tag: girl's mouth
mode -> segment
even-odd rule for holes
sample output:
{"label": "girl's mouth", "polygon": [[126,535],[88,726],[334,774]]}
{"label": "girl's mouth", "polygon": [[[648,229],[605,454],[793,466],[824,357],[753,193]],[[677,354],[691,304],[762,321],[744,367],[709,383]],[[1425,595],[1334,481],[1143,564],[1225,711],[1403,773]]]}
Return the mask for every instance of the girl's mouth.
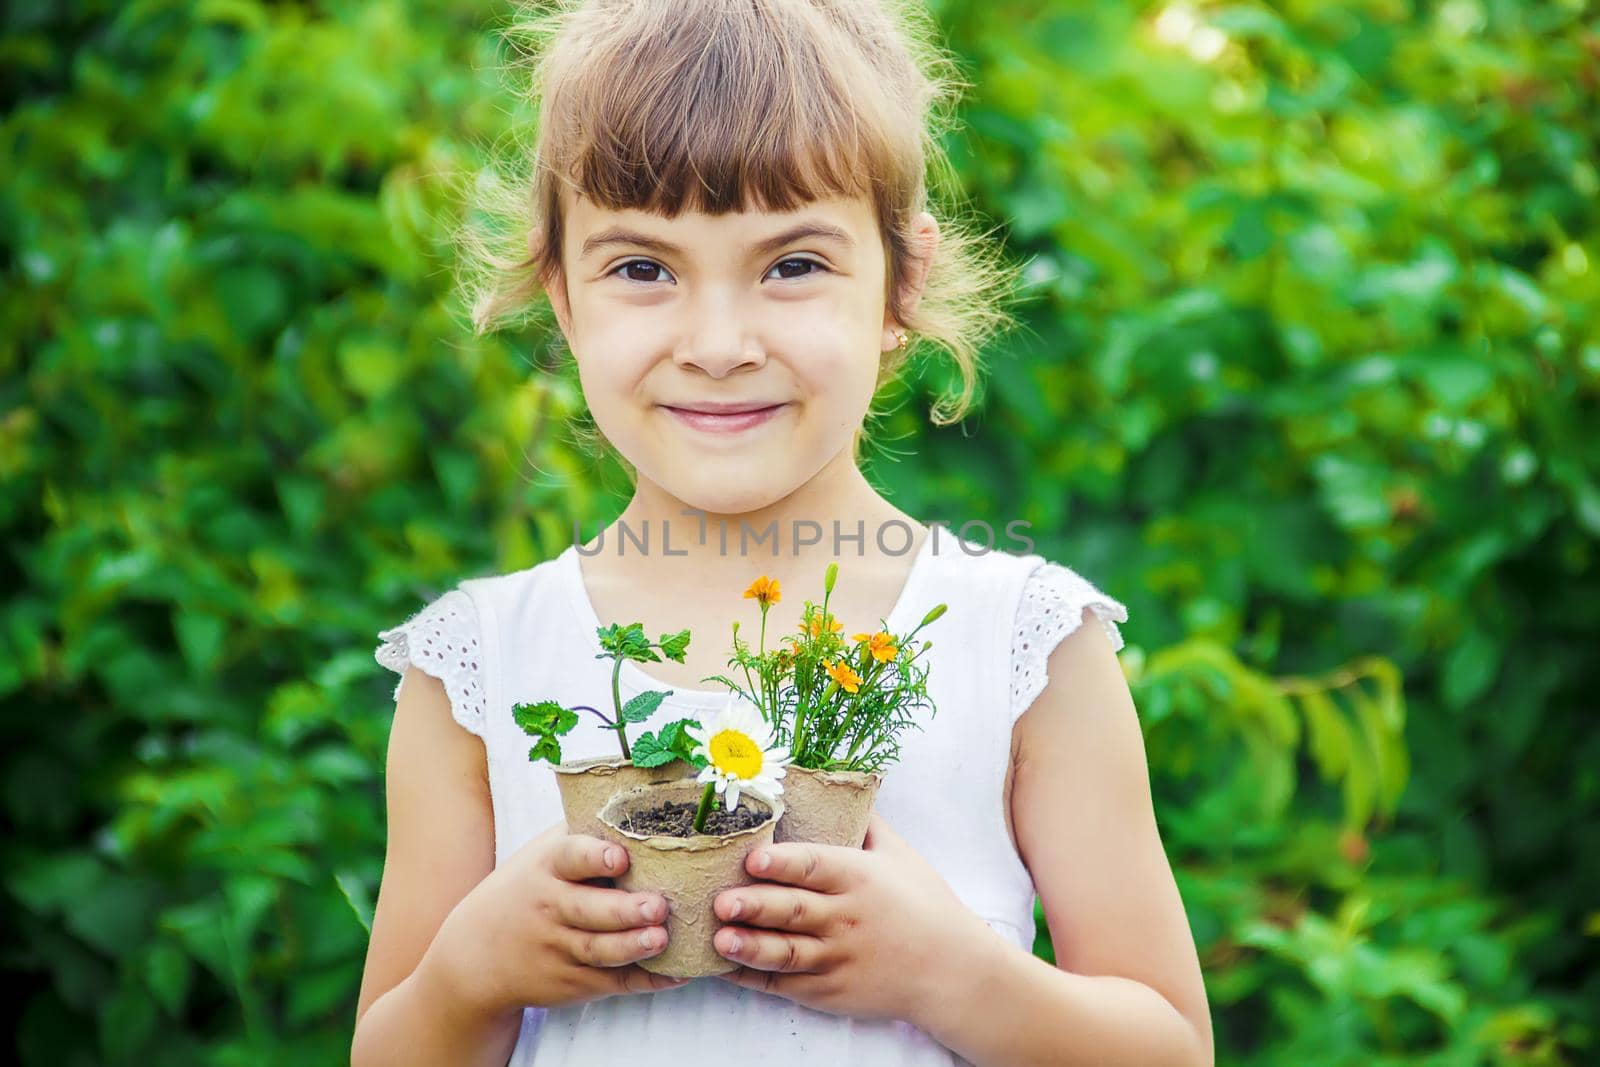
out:
{"label": "girl's mouth", "polygon": [[736,433],[745,431],[768,421],[789,405],[780,404],[756,410],[731,414],[713,414],[665,406],[667,410],[686,426],[701,431],[715,433]]}

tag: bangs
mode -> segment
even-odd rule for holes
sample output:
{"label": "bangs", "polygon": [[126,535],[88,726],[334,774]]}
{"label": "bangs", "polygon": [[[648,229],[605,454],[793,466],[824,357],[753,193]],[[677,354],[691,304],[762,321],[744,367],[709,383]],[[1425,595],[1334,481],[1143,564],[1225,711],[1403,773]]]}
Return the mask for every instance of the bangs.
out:
{"label": "bangs", "polygon": [[609,209],[637,209],[673,218],[686,208],[714,215],[749,210],[790,211],[818,198],[884,195],[869,176],[891,175],[903,168],[907,151],[920,162],[916,136],[897,138],[881,102],[886,86],[871,76],[865,61],[836,24],[808,4],[746,0],[742,3],[680,0],[655,6],[655,17],[640,18],[636,7],[629,32],[599,41],[582,69],[552,88],[544,109],[547,149],[565,148],[540,161],[562,185]]}

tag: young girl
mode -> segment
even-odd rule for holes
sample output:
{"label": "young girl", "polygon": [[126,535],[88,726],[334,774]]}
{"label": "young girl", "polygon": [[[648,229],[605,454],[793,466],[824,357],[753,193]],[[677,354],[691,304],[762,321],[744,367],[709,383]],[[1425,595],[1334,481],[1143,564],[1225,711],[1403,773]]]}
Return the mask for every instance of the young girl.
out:
{"label": "young girl", "polygon": [[[1127,610],[1064,565],[954,535],[899,511],[862,477],[857,454],[872,398],[904,363],[912,333],[955,357],[969,398],[982,336],[1003,319],[991,299],[1005,276],[980,241],[925,211],[938,116],[956,79],[922,18],[885,0],[590,0],[523,23],[543,40],[535,70],[541,106],[533,187],[522,195],[529,255],[496,261],[503,274],[475,306],[480,329],[547,295],[599,430],[626,462],[635,492],[615,527],[528,570],[465,581],[380,638],[379,662],[401,674],[388,757],[389,844],[353,1037],[352,1064],[770,1064],[1210,1064],[1212,1028],[1194,945],[1154,819],[1140,728],[1116,655]],[[655,721],[704,716],[726,697],[703,680],[726,670],[731,620],[755,576],[779,582],[767,632],[792,632],[833,560],[841,566],[830,609],[848,628],[906,633],[937,602],[949,609],[925,631],[933,715],[908,732],[884,779],[863,849],[785,842],[752,851],[746,869],[756,882],[718,896],[716,946],[739,968],[719,977],[670,981],[637,965],[664,947],[665,898],[613,888],[627,850],[567,830],[550,766],[532,762],[509,708],[522,701],[601,702],[611,691],[610,661],[598,658],[597,625],[641,621],[647,634],[692,630],[686,662],[623,666],[620,697],[670,688]],[[564,760],[616,753],[615,734],[586,717],[562,741]],[[1035,893],[1049,922],[1058,965],[1033,956]]]}

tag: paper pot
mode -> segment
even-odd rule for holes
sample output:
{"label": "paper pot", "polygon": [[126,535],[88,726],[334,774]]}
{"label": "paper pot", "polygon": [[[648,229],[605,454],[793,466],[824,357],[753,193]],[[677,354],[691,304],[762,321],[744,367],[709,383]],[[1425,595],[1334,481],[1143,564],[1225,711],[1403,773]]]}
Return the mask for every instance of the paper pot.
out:
{"label": "paper pot", "polygon": [[[630,859],[628,868],[614,880],[617,888],[629,891],[659,892],[668,900],[667,947],[658,954],[637,961],[644,970],[672,977],[700,977],[730,972],[739,966],[716,951],[712,937],[725,922],[714,914],[715,897],[727,889],[756,882],[745,870],[746,857],[754,849],[772,841],[774,828],[784,809],[781,798],[770,805],[756,796],[741,794],[738,806],[750,805],[769,814],[759,825],[723,835],[699,834],[688,837],[639,834],[618,826],[628,812],[648,810],[669,801],[698,803],[705,786],[692,780],[641,786],[618,793],[601,809],[602,836],[627,848]],[[720,796],[713,802],[720,811]]]}
{"label": "paper pot", "polygon": [[618,755],[589,758],[553,765],[568,833],[603,836],[598,812],[614,793],[634,787],[691,778],[698,773],[692,765],[678,758],[653,768],[637,767],[629,760]]}
{"label": "paper pot", "polygon": [[859,848],[863,845],[872,808],[883,779],[881,772],[815,770],[790,766],[782,779],[784,810],[774,833],[774,841],[810,842]]}

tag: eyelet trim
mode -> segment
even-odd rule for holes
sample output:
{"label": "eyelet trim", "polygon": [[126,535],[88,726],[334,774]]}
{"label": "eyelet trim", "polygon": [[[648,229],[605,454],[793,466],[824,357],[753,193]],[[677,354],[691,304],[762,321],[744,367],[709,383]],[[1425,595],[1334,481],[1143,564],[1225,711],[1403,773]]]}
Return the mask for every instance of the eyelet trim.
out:
{"label": "eyelet trim", "polygon": [[469,595],[457,588],[442,595],[399,626],[380,632],[375,658],[379,664],[402,675],[393,695],[397,701],[407,666],[412,664],[444,683],[455,721],[472,733],[482,738],[486,714],[477,611]]}
{"label": "eyelet trim", "polygon": [[1104,627],[1114,649],[1119,651],[1124,645],[1117,623],[1128,621],[1127,609],[1123,604],[1107,596],[1070,568],[1046,561],[1030,572],[1018,605],[1012,644],[1011,718],[1014,723],[1045,687],[1048,680],[1046,667],[1049,654],[1061,640],[1079,627],[1086,607],[1092,610]]}

